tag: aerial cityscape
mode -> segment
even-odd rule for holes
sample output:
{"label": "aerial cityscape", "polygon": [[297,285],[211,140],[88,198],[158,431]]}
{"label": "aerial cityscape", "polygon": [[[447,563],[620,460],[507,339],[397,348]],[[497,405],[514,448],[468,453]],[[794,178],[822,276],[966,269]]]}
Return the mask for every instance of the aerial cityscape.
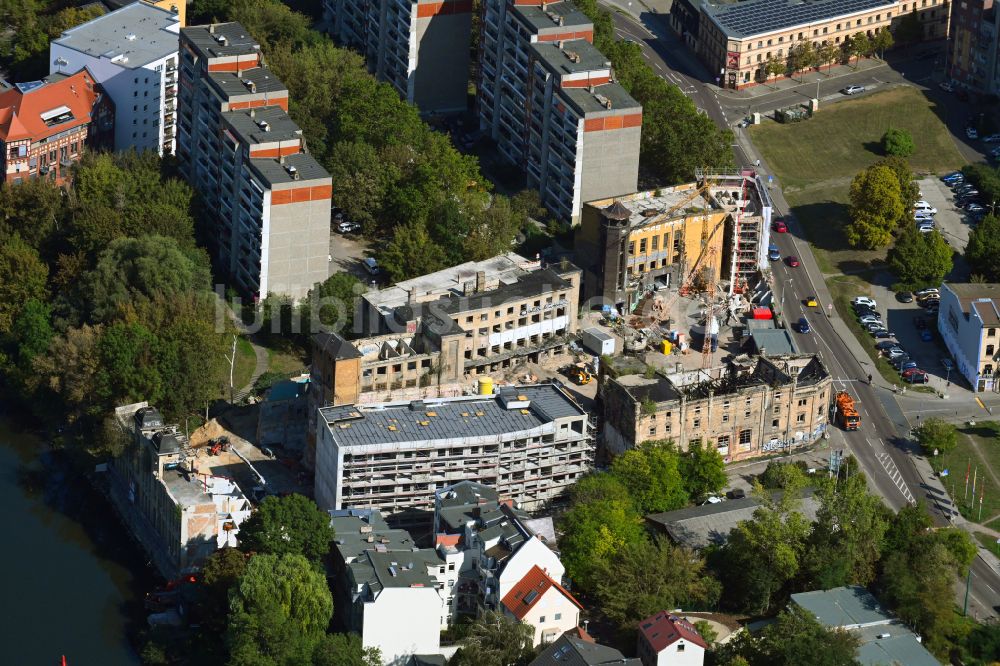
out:
{"label": "aerial cityscape", "polygon": [[9,510],[10,571],[1,662],[14,665],[439,666],[985,666],[1000,663],[1000,162],[1000,6],[988,0],[367,0],[17,0],[0,4],[5,29],[0,44],[0,498]]}

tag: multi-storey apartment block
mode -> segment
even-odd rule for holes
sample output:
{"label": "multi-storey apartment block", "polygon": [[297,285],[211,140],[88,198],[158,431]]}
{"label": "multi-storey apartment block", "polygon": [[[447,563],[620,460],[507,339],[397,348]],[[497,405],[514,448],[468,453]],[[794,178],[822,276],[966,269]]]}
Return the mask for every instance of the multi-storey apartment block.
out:
{"label": "multi-storey apartment block", "polygon": [[953,79],[977,91],[995,94],[1000,93],[1000,38],[1000,14],[993,0],[973,0],[955,4],[952,13],[952,48],[949,73]]}
{"label": "multi-storey apartment block", "polygon": [[423,113],[464,111],[467,107],[472,0],[323,0],[324,19],[330,33],[340,44],[357,49],[365,58],[369,71],[393,85],[405,100],[417,106]]}
{"label": "multi-storey apartment block", "polygon": [[76,72],[86,67],[114,101],[116,112],[114,146],[116,150],[154,151],[160,154],[173,154],[175,147],[175,122],[176,118],[178,35],[182,22],[178,13],[142,2],[135,2],[66,31],[50,44],[49,72],[67,74]]}
{"label": "multi-storey apartment block", "polygon": [[501,152],[509,161],[525,168],[529,186],[539,189],[544,204],[565,222],[577,222],[583,201],[628,193],[636,190],[642,109],[614,80],[609,61],[592,45],[593,25],[571,2],[485,0],[482,5],[481,42],[478,83],[480,124],[496,141]]}
{"label": "multi-storey apartment block", "polygon": [[736,3],[679,0],[671,6],[670,25],[718,77],[721,86],[738,89],[764,82],[769,76],[765,74],[764,65],[770,59],[787,60],[791,49],[809,40],[816,46],[831,44],[841,46],[857,33],[873,37],[878,31],[899,25],[905,13],[916,12],[926,38],[942,38],[947,36],[947,17],[950,3],[945,0],[921,0],[919,9],[916,1],[882,0],[814,0],[806,3],[796,0],[748,0]]}
{"label": "multi-storey apartment block", "polygon": [[302,298],[312,286],[328,277],[332,181],[328,173],[306,152],[300,129],[287,117],[288,92],[283,83],[262,64],[259,46],[240,24],[230,23],[184,28],[180,37],[181,81],[179,128],[177,155],[184,173],[204,198],[213,223],[212,250],[217,267],[228,274],[236,287],[257,299],[273,293]]}
{"label": "multi-storey apartment block", "polygon": [[47,80],[16,84],[0,94],[0,158],[2,182],[16,184],[30,179],[45,178],[60,184],[69,179],[72,166],[81,160],[87,148],[107,148],[111,146],[114,129],[114,104],[88,70],[84,69],[70,76],[52,75]]}
{"label": "multi-storey apartment block", "polygon": [[578,478],[591,468],[594,451],[586,412],[560,388],[551,384],[502,388],[497,394],[362,406],[350,405],[321,408],[318,426],[315,483],[317,503],[324,509],[373,508],[391,514],[432,510],[432,496],[436,490],[470,478],[495,487],[499,494],[516,499],[529,511],[559,496]]}
{"label": "multi-storey apartment block", "polygon": [[971,284],[943,283],[941,290],[941,298],[938,319],[938,329],[948,349],[955,361],[955,371],[965,377],[975,392],[990,391],[1000,391],[1000,383],[997,379],[997,372],[1000,367],[1000,284]]}
{"label": "multi-storey apartment block", "polygon": [[742,357],[727,366],[705,370],[685,371],[668,374],[658,370],[651,379],[644,373],[618,375],[618,359],[602,366],[602,393],[604,409],[603,444],[607,453],[615,455],[650,440],[672,439],[680,450],[687,450],[692,441],[715,445],[725,460],[734,461],[791,449],[814,442],[828,426],[832,394],[832,379],[817,355],[781,356]]}

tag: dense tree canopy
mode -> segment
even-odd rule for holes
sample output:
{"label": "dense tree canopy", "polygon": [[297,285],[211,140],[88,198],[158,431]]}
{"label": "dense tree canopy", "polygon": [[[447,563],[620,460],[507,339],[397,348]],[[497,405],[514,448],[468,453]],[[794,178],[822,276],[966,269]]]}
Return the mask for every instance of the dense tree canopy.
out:
{"label": "dense tree canopy", "polygon": [[634,630],[638,621],[664,609],[683,608],[687,610],[713,609],[718,601],[721,591],[720,583],[704,571],[705,563],[701,557],[688,549],[672,545],[665,538],[626,544],[611,558],[601,563],[597,574],[595,595],[603,612],[624,632]]}
{"label": "dense tree canopy", "polygon": [[814,666],[857,666],[855,655],[860,644],[856,636],[847,631],[827,629],[805,610],[795,606],[781,612],[775,622],[756,635],[744,631],[733,640],[720,647],[717,655],[718,663],[730,666],[745,664],[749,666],[799,666],[803,664]]}
{"label": "dense tree canopy", "polygon": [[893,171],[886,166],[874,165],[859,173],[852,182],[850,188],[850,220],[845,228],[845,234],[848,241],[852,246],[868,249],[876,249],[888,245],[901,219],[906,211],[899,182]]}
{"label": "dense tree canopy", "polygon": [[970,232],[967,246],[965,252],[965,256],[974,274],[980,275],[986,280],[992,282],[1000,281],[1000,216],[994,215],[988,215]]}
{"label": "dense tree canopy", "polygon": [[953,251],[941,234],[935,229],[928,233],[922,233],[912,226],[907,226],[888,253],[887,259],[889,266],[897,278],[900,287],[910,289],[939,285],[953,267]]}
{"label": "dense tree canopy", "polygon": [[487,610],[474,620],[470,627],[463,646],[451,661],[452,666],[526,666],[534,657],[532,648],[535,628],[500,612]]}
{"label": "dense tree canopy", "polygon": [[312,562],[318,562],[328,554],[334,535],[329,515],[318,507],[314,501],[302,495],[294,494],[286,496],[268,496],[241,527],[239,538],[242,549],[248,552],[267,553],[277,555],[294,554],[303,556]]}
{"label": "dense tree canopy", "polygon": [[926,455],[944,454],[950,452],[958,443],[958,431],[954,425],[938,417],[930,417],[923,421],[919,426],[914,429],[914,435]]}
{"label": "dense tree canopy", "polygon": [[278,555],[262,554],[250,559],[243,574],[231,591],[229,623],[227,638],[230,654],[229,666],[296,666],[310,663],[317,646],[323,639],[333,612],[332,598],[324,575],[315,569],[303,556],[291,554]]}

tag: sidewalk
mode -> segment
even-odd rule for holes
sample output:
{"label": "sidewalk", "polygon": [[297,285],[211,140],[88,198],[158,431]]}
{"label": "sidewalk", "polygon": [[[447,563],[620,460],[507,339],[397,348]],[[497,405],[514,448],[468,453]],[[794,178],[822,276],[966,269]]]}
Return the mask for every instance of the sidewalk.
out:
{"label": "sidewalk", "polygon": [[887,67],[886,61],[872,58],[862,60],[852,65],[837,65],[819,72],[797,73],[794,78],[784,78],[760,84],[739,90],[735,90],[727,88],[719,88],[715,91],[720,97],[736,100],[751,100],[768,95],[789,90],[810,84],[815,86],[817,82],[824,82],[842,77]]}

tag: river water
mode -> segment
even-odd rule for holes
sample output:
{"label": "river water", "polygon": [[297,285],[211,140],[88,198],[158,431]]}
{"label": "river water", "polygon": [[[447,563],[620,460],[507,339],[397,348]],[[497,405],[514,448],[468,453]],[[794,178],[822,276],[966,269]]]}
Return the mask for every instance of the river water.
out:
{"label": "river water", "polygon": [[140,664],[126,637],[129,622],[142,612],[135,592],[148,589],[149,581],[137,578],[147,576],[143,558],[126,536],[107,502],[82,478],[49,453],[38,456],[45,446],[36,438],[16,430],[11,423],[0,419],[0,506],[3,535],[0,558],[5,560],[0,610],[0,663],[22,666],[57,666],[64,654],[69,666],[111,666]]}

